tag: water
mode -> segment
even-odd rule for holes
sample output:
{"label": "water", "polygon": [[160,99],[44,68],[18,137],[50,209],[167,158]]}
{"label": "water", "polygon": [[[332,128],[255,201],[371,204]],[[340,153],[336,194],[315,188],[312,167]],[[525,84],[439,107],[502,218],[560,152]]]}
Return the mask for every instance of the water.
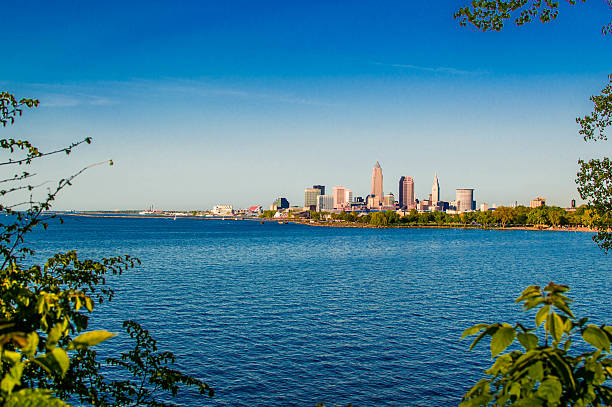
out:
{"label": "water", "polygon": [[[171,350],[178,356],[179,368],[205,381],[217,391],[214,399],[184,397],[179,401],[185,405],[242,406],[312,406],[323,400],[327,405],[384,406],[454,406],[490,363],[487,343],[468,353],[468,341],[458,341],[463,329],[478,322],[533,321],[512,303],[526,285],[553,282],[571,285],[576,316],[591,315],[596,322],[610,321],[609,293],[612,288],[609,259],[595,247],[590,234],[574,232],[329,228],[248,221],[189,219],[127,219],[66,217],[66,223],[30,237],[40,257],[62,250],[77,249],[82,257],[96,258],[127,253],[140,258],[144,265],[112,280],[117,296],[110,304],[94,310],[93,325],[118,332],[124,319],[136,319],[152,332],[162,350]],[[106,343],[102,350],[118,353],[123,345],[121,336]]]}

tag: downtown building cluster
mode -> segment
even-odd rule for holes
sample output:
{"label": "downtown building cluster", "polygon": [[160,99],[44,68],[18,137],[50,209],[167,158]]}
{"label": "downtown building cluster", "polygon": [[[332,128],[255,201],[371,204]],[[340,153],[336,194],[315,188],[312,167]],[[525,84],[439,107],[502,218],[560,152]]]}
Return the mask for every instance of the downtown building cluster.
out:
{"label": "downtown building cluster", "polygon": [[[389,210],[404,211],[416,210],[420,212],[427,212],[442,211],[452,213],[458,213],[476,210],[476,205],[473,188],[464,188],[456,189],[456,200],[449,202],[440,200],[440,189],[437,172],[434,176],[431,192],[427,199],[420,200],[415,197],[415,182],[412,176],[401,176],[399,180],[398,197],[397,201],[392,191],[384,195],[383,188],[383,173],[380,165],[377,161],[372,171],[370,194],[365,197],[359,196],[353,196],[352,190],[344,186],[336,186],[332,188],[331,194],[326,194],[326,187],[322,185],[314,185],[310,188],[305,188],[304,203],[304,210],[324,212],[343,211],[385,211]],[[279,197],[273,203],[269,209],[276,210],[289,209],[290,205],[287,199]]]}

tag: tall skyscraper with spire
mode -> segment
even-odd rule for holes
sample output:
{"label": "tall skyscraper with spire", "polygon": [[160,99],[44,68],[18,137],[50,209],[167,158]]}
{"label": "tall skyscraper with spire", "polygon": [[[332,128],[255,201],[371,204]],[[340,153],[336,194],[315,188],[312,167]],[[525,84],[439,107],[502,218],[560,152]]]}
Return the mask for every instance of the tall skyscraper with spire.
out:
{"label": "tall skyscraper with spire", "polygon": [[437,172],[435,172],[432,189],[431,200],[433,205],[434,204],[441,200],[440,199],[440,195],[439,184],[437,174]]}
{"label": "tall skyscraper with spire", "polygon": [[383,195],[383,178],[382,169],[378,161],[374,167],[372,172],[371,189],[371,194],[375,201],[373,202],[382,203]]}

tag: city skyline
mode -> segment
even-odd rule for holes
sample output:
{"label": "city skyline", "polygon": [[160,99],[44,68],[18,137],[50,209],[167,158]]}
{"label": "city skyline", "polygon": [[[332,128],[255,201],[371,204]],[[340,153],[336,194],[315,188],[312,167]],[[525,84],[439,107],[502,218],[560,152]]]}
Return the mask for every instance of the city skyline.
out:
{"label": "city skyline", "polygon": [[222,200],[238,207],[269,203],[273,197],[284,195],[292,202],[301,202],[304,187],[323,179],[328,186],[344,185],[361,195],[368,191],[371,157],[379,157],[389,181],[383,191],[397,193],[397,181],[403,173],[415,178],[415,197],[426,198],[431,191],[431,169],[443,175],[440,200],[453,200],[454,186],[476,186],[479,202],[514,203],[545,195],[551,205],[565,206],[572,198],[580,202],[575,183],[578,159],[610,154],[610,144],[584,144],[574,119],[592,110],[588,97],[601,91],[610,65],[609,37],[600,34],[609,12],[606,2],[575,5],[561,4],[559,17],[554,24],[509,25],[502,33],[482,33],[459,24],[452,16],[459,4],[449,1],[413,4],[393,0],[380,7],[361,0],[348,5],[325,2],[294,4],[273,1],[262,5],[241,1],[222,3],[174,2],[87,3],[49,2],[10,3],[5,6],[7,32],[20,32],[20,39],[4,45],[8,57],[0,69],[2,88],[19,96],[40,98],[40,107],[23,113],[14,124],[3,129],[4,137],[27,139],[47,152],[90,136],[95,143],[76,149],[68,158],[44,161],[35,169],[53,183],[93,163],[112,158],[115,166],[91,168],[55,201],[55,209],[140,209],[152,204],[173,209],[210,208]]}

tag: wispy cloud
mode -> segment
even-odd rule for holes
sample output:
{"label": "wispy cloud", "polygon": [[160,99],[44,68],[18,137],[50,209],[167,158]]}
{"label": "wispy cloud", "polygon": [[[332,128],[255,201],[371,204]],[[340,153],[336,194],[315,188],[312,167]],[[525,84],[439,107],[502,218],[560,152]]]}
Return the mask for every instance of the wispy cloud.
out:
{"label": "wispy cloud", "polygon": [[75,84],[59,84],[29,83],[24,85],[40,100],[42,106],[47,107],[60,108],[84,106],[102,106],[121,103],[121,99],[135,97],[143,100],[152,96],[156,98],[175,97],[216,98],[235,98],[244,100],[327,107],[336,106],[336,104],[282,90],[263,89],[258,87],[248,87],[238,88],[217,83],[213,81],[184,79],[178,78],[161,78],[157,80],[145,79],[134,79],[123,81],[104,81]]}
{"label": "wispy cloud", "polygon": [[378,62],[374,62],[375,65],[385,66],[399,68],[415,70],[428,72],[439,73],[451,74],[456,75],[469,75],[484,74],[487,72],[478,70],[478,71],[463,70],[452,67],[438,66],[433,67],[409,64],[385,63]]}
{"label": "wispy cloud", "polygon": [[65,107],[88,106],[101,106],[110,105],[116,103],[111,99],[106,97],[82,94],[74,94],[68,93],[64,94],[60,93],[46,93],[48,94],[43,94],[37,97],[40,101],[41,107]]}

